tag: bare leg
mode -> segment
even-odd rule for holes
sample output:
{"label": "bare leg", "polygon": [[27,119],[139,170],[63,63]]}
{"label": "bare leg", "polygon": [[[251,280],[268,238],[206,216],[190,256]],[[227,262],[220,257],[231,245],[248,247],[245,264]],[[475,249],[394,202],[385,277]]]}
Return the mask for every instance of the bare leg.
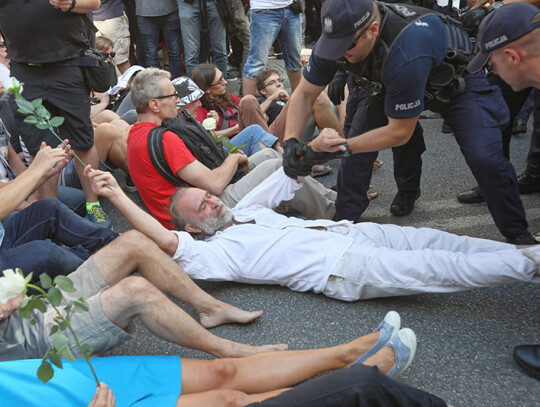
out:
{"label": "bare leg", "polygon": [[217,300],[198,287],[180,267],[152,241],[139,232],[132,230],[120,236],[93,256],[94,261],[106,282],[112,286],[137,270],[157,288],[192,306],[199,312],[202,326],[210,328],[227,323],[249,323],[263,315],[263,311],[247,312]]}
{"label": "bare leg", "polygon": [[256,85],[256,81],[252,79],[250,79],[244,76],[242,76],[242,84],[243,96],[250,95],[255,95],[255,94],[257,90]]}
{"label": "bare leg", "polygon": [[[343,368],[348,366],[367,351],[378,340],[379,332],[374,332],[356,339],[346,344],[322,349],[282,352],[275,352],[253,355],[239,359],[228,359],[211,361],[188,359],[182,359],[182,394],[198,393],[215,389],[228,389],[241,391],[249,394],[266,392],[289,387],[317,374],[325,371]],[[393,349],[388,348],[391,352],[381,351],[369,359],[371,365],[378,364],[383,372],[389,371],[394,362]]]}
{"label": "bare leg", "polygon": [[303,71],[300,70],[296,71],[287,71],[287,73],[290,83],[292,92],[290,93],[294,92],[294,91],[300,82],[302,76],[302,72]]}
{"label": "bare leg", "polygon": [[[92,190],[88,178],[84,176],[84,166],[78,161],[80,160],[75,159],[75,167],[81,183],[87,202],[98,202],[98,196]],[[78,156],[86,165],[90,164],[94,169],[99,169],[99,158],[95,144],[92,148],[86,151],[74,151]]]}
{"label": "bare leg", "polygon": [[183,310],[170,301],[164,294],[146,280],[140,277],[126,277],[114,286],[100,293],[100,301],[104,312],[108,319],[120,327],[125,329],[135,316],[139,316],[144,325],[154,334],[164,339],[182,346],[203,351],[217,357],[238,357],[256,353],[287,349],[286,345],[251,346],[238,343],[215,336],[201,326]]}
{"label": "bare leg", "polygon": [[343,126],[334,111],[331,102],[327,96],[326,92],[322,92],[315,101],[313,108],[313,114],[318,128],[321,130],[325,128],[331,128],[337,131],[340,136],[344,136],[343,130]]}
{"label": "bare leg", "polygon": [[129,175],[129,171],[127,163],[127,145],[119,128],[112,124],[105,123],[100,125],[96,128],[94,133],[96,150],[97,149],[100,161],[104,162],[108,160],[116,166],[121,168],[125,173]]}

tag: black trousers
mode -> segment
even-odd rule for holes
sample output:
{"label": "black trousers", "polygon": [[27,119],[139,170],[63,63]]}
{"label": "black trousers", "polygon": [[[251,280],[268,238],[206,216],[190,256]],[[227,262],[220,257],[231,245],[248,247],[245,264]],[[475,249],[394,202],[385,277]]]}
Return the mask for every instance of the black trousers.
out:
{"label": "black trousers", "polygon": [[350,368],[338,370],[306,382],[277,396],[258,403],[252,403],[248,407],[376,407],[446,407],[447,405],[443,400],[424,391],[417,389],[395,380],[382,373],[377,367],[370,367],[360,364]]}

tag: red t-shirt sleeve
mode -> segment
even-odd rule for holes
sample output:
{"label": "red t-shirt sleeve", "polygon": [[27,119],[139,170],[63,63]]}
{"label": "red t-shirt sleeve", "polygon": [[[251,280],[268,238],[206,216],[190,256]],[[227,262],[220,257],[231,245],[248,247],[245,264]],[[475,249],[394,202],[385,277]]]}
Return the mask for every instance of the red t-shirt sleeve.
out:
{"label": "red t-shirt sleeve", "polygon": [[163,145],[165,158],[169,166],[174,173],[177,174],[179,170],[188,164],[196,160],[185,144],[177,135],[170,131],[165,131],[163,135]]}

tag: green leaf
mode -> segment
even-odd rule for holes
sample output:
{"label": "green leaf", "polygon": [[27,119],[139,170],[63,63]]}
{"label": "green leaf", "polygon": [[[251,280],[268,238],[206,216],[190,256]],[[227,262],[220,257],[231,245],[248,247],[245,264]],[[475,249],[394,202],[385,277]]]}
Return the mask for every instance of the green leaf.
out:
{"label": "green leaf", "polygon": [[67,329],[67,322],[65,320],[61,320],[63,321],[59,322],[59,329],[63,331]]}
{"label": "green leaf", "polygon": [[44,383],[47,383],[54,375],[54,371],[50,363],[45,360],[43,360],[40,366],[37,371],[37,375],[38,379]]}
{"label": "green leaf", "polygon": [[38,99],[33,100],[31,103],[34,109],[35,109],[42,105],[42,99],[40,98],[36,98]]}
{"label": "green leaf", "polygon": [[[25,278],[25,283],[27,284],[31,281],[33,276],[33,272],[30,272]],[[16,271],[22,273],[22,270],[18,268],[17,267]]]}
{"label": "green leaf", "polygon": [[81,298],[73,302],[73,312],[77,312],[79,313],[86,312],[89,310],[89,306],[87,302],[83,299]]}
{"label": "green leaf", "polygon": [[50,120],[50,125],[53,127],[58,127],[62,125],[64,121],[64,118],[59,116],[56,116],[51,119]]}
{"label": "green leaf", "polygon": [[50,302],[53,306],[59,306],[61,303],[62,299],[62,295],[60,291],[55,287],[51,287],[48,291],[47,297]]}
{"label": "green leaf", "polygon": [[[21,303],[21,307],[20,307],[18,312],[20,317],[28,319],[31,318],[32,312],[35,306],[35,296],[30,296],[32,297],[28,297],[28,301],[25,302],[23,307],[23,303]],[[25,299],[23,299],[24,303]]]}
{"label": "green leaf", "polygon": [[73,285],[73,283],[70,278],[67,277],[63,275],[59,275],[54,278],[54,283],[64,291],[69,292],[75,292],[76,290]]}
{"label": "green leaf", "polygon": [[57,352],[61,352],[67,347],[69,342],[67,336],[59,332],[57,332],[54,337],[53,340],[53,345]]}
{"label": "green leaf", "polygon": [[50,331],[49,336],[51,336],[57,332],[58,332],[59,328],[58,325],[53,325],[53,326]]}
{"label": "green leaf", "polygon": [[81,350],[84,356],[89,357],[92,353],[94,349],[91,345],[87,344],[83,344],[81,347]]}
{"label": "green leaf", "polygon": [[42,299],[36,297],[34,300],[34,307],[36,308],[43,313],[44,313],[47,311],[47,307],[45,303]]}
{"label": "green leaf", "polygon": [[52,287],[52,281],[51,277],[47,274],[46,273],[42,273],[39,277],[41,286],[44,290],[47,290]]}
{"label": "green leaf", "polygon": [[73,362],[75,361],[75,358],[69,347],[67,347],[62,351],[60,356]]}
{"label": "green leaf", "polygon": [[16,98],[16,103],[18,107],[18,111],[24,114],[33,114],[34,112],[34,108],[32,104],[24,99],[25,98]]}
{"label": "green leaf", "polygon": [[48,356],[49,359],[53,364],[59,368],[63,368],[63,367],[60,356],[59,356],[57,352],[53,351],[51,351]]}
{"label": "green leaf", "polygon": [[49,128],[49,127],[47,123],[42,121],[40,121],[34,125],[39,129],[44,130]]}
{"label": "green leaf", "polygon": [[36,112],[36,116],[39,118],[46,119],[50,119],[51,117],[51,115],[49,111],[42,105],[40,105],[37,109],[35,109]]}
{"label": "green leaf", "polygon": [[31,325],[36,325],[37,321],[35,319],[31,319],[30,322]]}

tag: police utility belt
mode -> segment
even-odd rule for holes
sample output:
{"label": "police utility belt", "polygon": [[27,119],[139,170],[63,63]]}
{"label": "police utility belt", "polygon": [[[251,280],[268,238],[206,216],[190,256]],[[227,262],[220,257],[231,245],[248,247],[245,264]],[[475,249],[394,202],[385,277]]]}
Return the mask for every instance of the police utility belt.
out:
{"label": "police utility belt", "polygon": [[384,97],[385,91],[382,81],[382,74],[387,58],[396,42],[404,31],[417,21],[430,15],[435,15],[442,19],[446,28],[448,40],[448,47],[446,55],[443,61],[429,76],[424,93],[424,100],[425,108],[431,110],[440,108],[450,103],[451,98],[465,92],[465,81],[463,77],[467,72],[466,67],[473,54],[472,46],[468,35],[463,29],[460,22],[452,18],[421,7],[405,4],[394,4],[376,3],[380,11],[381,19],[379,34],[372,51],[366,60],[357,64],[352,64],[344,59],[338,61],[351,76],[355,85],[375,96]]}

